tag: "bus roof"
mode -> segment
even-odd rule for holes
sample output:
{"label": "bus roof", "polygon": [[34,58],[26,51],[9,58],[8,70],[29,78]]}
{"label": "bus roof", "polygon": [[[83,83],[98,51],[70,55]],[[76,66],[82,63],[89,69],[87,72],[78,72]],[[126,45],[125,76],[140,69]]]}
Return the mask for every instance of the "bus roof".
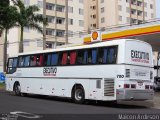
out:
{"label": "bus roof", "polygon": [[[92,44],[80,45],[76,46],[78,45],[74,46],[67,47],[61,48],[60,48],[45,50],[31,52],[19,53],[16,55],[18,56],[35,54],[45,53],[56,52],[68,50],[68,51],[71,50],[75,50],[89,48],[99,47],[106,46],[116,45],[124,43],[127,41],[136,41],[144,43],[150,45],[150,44],[143,41],[142,41],[135,39],[116,39],[116,40],[101,42]],[[14,57],[16,57],[15,55]]]}

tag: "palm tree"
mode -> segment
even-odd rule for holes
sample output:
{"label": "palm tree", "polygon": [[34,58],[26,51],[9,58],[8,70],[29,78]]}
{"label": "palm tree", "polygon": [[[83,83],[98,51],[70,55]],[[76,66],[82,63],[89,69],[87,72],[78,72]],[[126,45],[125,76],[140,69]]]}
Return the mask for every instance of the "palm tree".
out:
{"label": "palm tree", "polygon": [[39,32],[43,33],[43,29],[40,25],[40,24],[47,25],[47,21],[45,17],[44,19],[44,16],[39,14],[34,14],[34,13],[39,11],[40,9],[36,6],[34,5],[26,7],[25,6],[22,2],[21,0],[12,0],[14,4],[15,5],[19,8],[19,12],[18,21],[17,21],[20,27],[21,33],[19,47],[19,52],[22,53],[23,51],[23,35],[24,27],[26,27],[30,29],[34,29],[39,31]]}
{"label": "palm tree", "polygon": [[1,12],[0,18],[1,16],[0,23],[0,32],[1,34],[4,30],[5,34],[5,38],[4,45],[3,50],[4,48],[3,53],[3,71],[6,72],[6,68],[7,54],[7,36],[8,30],[18,25],[16,24],[17,18],[17,14],[18,16],[17,8],[13,6],[0,6],[0,14]]}

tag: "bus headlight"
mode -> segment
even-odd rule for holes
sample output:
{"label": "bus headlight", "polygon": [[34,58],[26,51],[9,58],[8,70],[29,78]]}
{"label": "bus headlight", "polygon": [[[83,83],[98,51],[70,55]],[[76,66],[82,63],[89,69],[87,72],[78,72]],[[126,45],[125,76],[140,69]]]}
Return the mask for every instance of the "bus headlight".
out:
{"label": "bus headlight", "polygon": [[126,77],[129,78],[130,76],[130,69],[126,69]]}

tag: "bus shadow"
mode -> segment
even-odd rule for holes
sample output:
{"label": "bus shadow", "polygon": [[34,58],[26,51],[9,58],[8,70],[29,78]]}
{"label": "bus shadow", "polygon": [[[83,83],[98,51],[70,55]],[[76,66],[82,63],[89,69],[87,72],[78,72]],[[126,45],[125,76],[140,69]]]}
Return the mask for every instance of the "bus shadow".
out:
{"label": "bus shadow", "polygon": [[[102,107],[119,108],[124,109],[149,109],[150,107],[151,105],[152,108],[152,104],[151,103],[147,104],[149,103],[146,101],[145,102],[143,101],[144,104],[146,102],[147,105],[151,104],[150,105],[150,106],[148,106],[142,104],[141,105],[142,101],[137,105],[137,103],[133,104],[135,102],[131,101],[128,101],[131,103],[127,103],[127,101],[123,101],[122,103],[120,102],[121,103],[117,102],[119,103],[112,102],[108,102],[98,101],[87,100],[83,105],[87,105],[91,106]],[[34,95],[30,94],[26,96],[23,97],[30,98],[44,100],[52,101],[61,102],[65,102],[67,104],[74,104],[76,105],[71,99],[58,97],[49,96],[39,95]],[[13,94],[9,94],[14,96],[16,95]]]}

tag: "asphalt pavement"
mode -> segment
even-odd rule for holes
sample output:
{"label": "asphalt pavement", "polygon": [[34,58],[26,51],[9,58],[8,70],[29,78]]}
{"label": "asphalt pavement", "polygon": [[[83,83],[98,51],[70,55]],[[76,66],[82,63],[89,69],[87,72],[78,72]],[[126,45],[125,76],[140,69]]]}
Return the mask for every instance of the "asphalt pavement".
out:
{"label": "asphalt pavement", "polygon": [[[81,115],[81,120],[85,118],[87,118],[90,120],[94,115],[94,120],[95,118],[100,119],[98,118],[102,119],[106,117],[105,115],[109,115],[109,118],[112,119],[116,117],[121,114],[154,114],[159,115],[159,120],[160,118],[160,93],[156,93],[155,95],[154,102],[153,101],[133,102],[128,103],[126,102],[121,102],[116,105],[111,104],[106,102],[102,102],[98,103],[95,101],[91,101],[86,104],[81,105],[72,103],[71,100],[52,97],[33,95],[32,95],[25,97],[14,96],[13,93],[6,92],[1,90],[0,95],[0,117],[3,113],[3,115],[14,114],[19,114],[20,118],[22,115],[22,117],[26,115],[26,114],[29,116],[36,115],[45,116],[50,116],[50,120],[53,116],[57,119],[61,118],[69,118],[66,120],[71,120],[69,116],[73,116],[72,117],[74,120],[80,118]],[[0,119],[1,120],[1,116]]]}

